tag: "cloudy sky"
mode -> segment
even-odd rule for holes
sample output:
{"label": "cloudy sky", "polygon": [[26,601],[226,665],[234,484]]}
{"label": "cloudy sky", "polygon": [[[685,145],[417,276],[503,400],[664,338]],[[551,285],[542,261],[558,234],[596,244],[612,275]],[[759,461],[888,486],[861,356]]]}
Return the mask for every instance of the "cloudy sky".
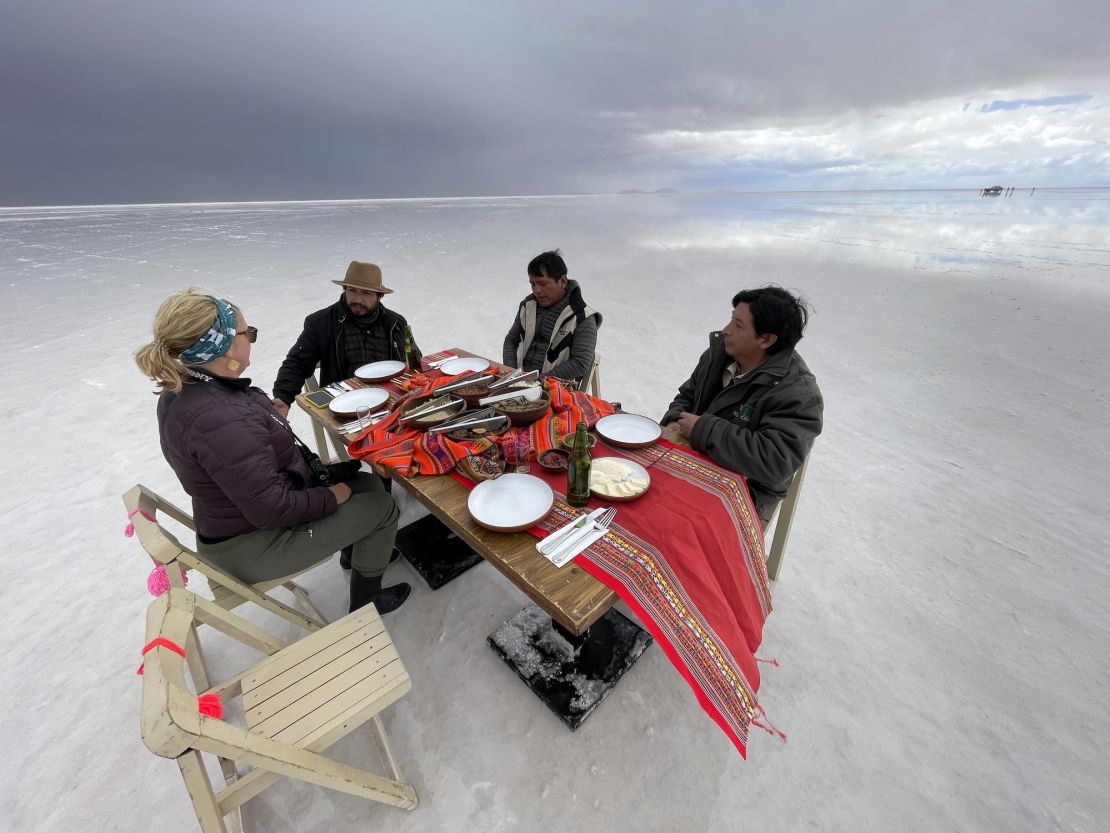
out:
{"label": "cloudy sky", "polygon": [[128,0],[1,0],[0,5],[0,205],[309,199],[614,192],[623,189],[780,189],[978,187],[985,184],[1110,186],[1110,7],[1105,0],[961,0],[903,3],[886,0],[774,0],[593,2],[320,0],[310,4],[251,0],[175,3]]}

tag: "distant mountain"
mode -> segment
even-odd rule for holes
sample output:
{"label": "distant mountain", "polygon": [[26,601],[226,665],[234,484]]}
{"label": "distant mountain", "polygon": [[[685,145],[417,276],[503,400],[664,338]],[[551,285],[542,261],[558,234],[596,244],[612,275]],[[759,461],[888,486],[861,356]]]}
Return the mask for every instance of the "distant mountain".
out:
{"label": "distant mountain", "polygon": [[650,192],[648,192],[638,189],[627,189],[617,192],[621,195],[644,195],[649,193],[654,194],[676,194],[680,192],[672,188],[661,188]]}

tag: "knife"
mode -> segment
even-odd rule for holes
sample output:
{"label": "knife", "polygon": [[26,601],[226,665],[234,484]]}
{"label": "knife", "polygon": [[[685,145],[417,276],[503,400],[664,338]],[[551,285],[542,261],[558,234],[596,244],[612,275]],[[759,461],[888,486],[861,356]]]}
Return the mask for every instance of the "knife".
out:
{"label": "knife", "polygon": [[596,542],[605,537],[610,530],[606,528],[593,528],[584,535],[576,540],[573,544],[562,550],[558,554],[548,555],[547,559],[557,567],[562,567],[576,556],[586,550]]}
{"label": "knife", "polygon": [[600,516],[608,507],[603,506],[585,515],[557,530],[535,545],[538,552],[545,555],[561,546],[572,532],[584,529],[588,523]]}
{"label": "knife", "polygon": [[602,537],[608,532],[608,528],[602,529],[598,526],[596,519],[590,519],[584,529],[578,530],[563,540],[556,548],[554,552],[549,551],[543,554],[553,563],[560,566],[570,558],[579,553],[587,546]]}

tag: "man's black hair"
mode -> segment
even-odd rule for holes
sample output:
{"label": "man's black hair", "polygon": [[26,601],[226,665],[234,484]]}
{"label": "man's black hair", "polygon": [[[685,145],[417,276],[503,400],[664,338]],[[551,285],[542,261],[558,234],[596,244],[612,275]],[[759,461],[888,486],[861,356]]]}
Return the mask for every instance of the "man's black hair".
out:
{"label": "man's black hair", "polygon": [[544,252],[532,259],[528,264],[527,273],[530,277],[545,277],[557,281],[567,274],[567,268],[559,249]]}
{"label": "man's black hair", "polygon": [[809,318],[809,308],[804,300],[794,296],[786,290],[777,286],[767,286],[761,288],[741,291],[732,298],[733,309],[740,303],[747,304],[751,314],[756,335],[774,334],[778,337],[768,350],[771,355],[794,348],[801,339]]}

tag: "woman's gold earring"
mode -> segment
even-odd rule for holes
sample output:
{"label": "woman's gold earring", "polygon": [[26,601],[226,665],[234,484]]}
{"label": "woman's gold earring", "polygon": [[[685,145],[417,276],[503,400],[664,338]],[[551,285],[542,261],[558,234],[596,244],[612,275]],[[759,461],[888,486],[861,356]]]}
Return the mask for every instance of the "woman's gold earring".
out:
{"label": "woman's gold earring", "polygon": [[241,368],[241,363],[237,360],[233,359],[229,359],[227,362],[228,369],[232,372],[238,372]]}

